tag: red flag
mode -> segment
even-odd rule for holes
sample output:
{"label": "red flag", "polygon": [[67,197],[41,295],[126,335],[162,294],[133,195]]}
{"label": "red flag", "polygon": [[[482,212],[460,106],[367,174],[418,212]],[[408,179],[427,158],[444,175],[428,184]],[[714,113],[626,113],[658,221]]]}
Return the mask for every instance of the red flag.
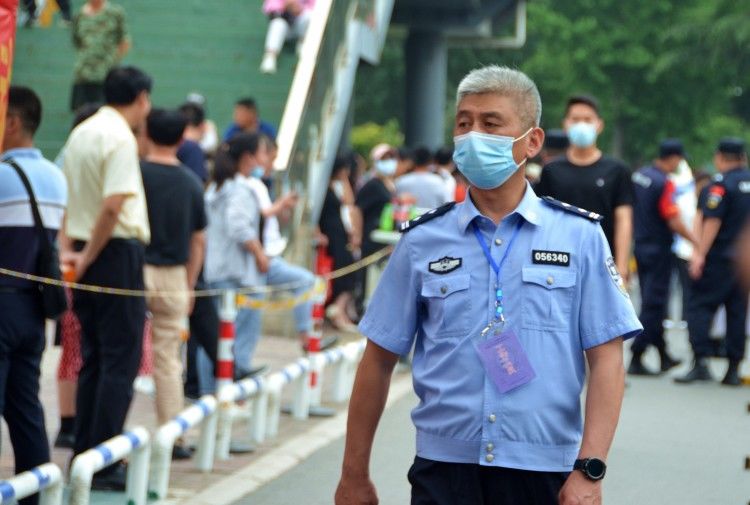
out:
{"label": "red flag", "polygon": [[3,138],[8,99],[7,95],[10,84],[16,29],[16,13],[18,5],[18,0],[0,0],[0,139]]}

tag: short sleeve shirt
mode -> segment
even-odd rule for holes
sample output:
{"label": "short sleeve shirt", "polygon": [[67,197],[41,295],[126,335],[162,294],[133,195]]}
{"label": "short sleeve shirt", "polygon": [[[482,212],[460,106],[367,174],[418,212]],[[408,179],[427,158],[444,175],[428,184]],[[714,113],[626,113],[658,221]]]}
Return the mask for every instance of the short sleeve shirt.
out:
{"label": "short sleeve shirt", "polygon": [[601,225],[611,249],[614,245],[614,212],[617,207],[626,205],[631,206],[634,200],[630,169],[621,161],[608,156],[603,156],[593,164],[586,166],[575,165],[563,156],[552,161],[543,168],[541,178],[535,189],[540,196],[550,196],[556,199],[597,213],[603,216]]}
{"label": "short sleeve shirt", "polygon": [[738,167],[722,174],[715,176],[702,194],[700,200],[700,204],[704,219],[709,218],[716,218],[721,220],[721,226],[707,257],[732,257],[734,253],[734,244],[750,215],[750,170],[743,167]]}
{"label": "short sleeve shirt", "polygon": [[[630,338],[642,329],[615,265],[599,223],[542,202],[529,186],[520,205],[497,226],[479,212],[469,198],[445,214],[420,225],[403,235],[390,259],[359,328],[375,344],[396,354],[406,354],[414,345],[413,374],[415,391],[421,401],[411,414],[417,430],[417,455],[430,460],[543,471],[570,471],[578,452],[582,435],[580,397],[586,374],[584,351],[619,337]],[[501,395],[483,369],[472,341],[494,317],[496,278],[471,228],[475,222],[498,264],[518,224],[522,223],[501,272],[507,327],[515,331],[537,376],[531,382]]]}
{"label": "short sleeve shirt", "polygon": [[102,10],[93,15],[86,15],[80,12],[75,15],[72,23],[71,30],[74,45],[77,50],[77,54],[74,72],[75,82],[103,82],[109,70],[118,64],[120,58],[118,54],[118,46],[128,37],[124,10],[119,6],[107,2]]}
{"label": "short sleeve shirt", "polygon": [[98,112],[75,128],[71,134],[64,148],[63,170],[69,186],[69,203],[66,221],[66,232],[70,238],[86,241],[90,240],[92,231],[105,198],[115,195],[127,195],[112,235],[113,238],[137,239],[145,244],[150,241],[150,231],[144,191],[135,138],[127,122],[114,108],[103,106]]}
{"label": "short sleeve shirt", "polygon": [[145,256],[147,264],[161,266],[171,266],[187,264],[189,256],[190,241],[193,233],[203,230],[207,225],[203,193],[200,181],[187,167],[167,165],[143,161],[141,167],[147,202],[151,232],[151,243],[146,247]]}
{"label": "short sleeve shirt", "polygon": [[[21,179],[13,168],[5,163],[0,163],[0,267],[27,273],[36,273],[36,260],[39,248],[39,236],[35,223],[27,191]],[[34,148],[16,148],[3,152],[0,159],[12,159],[21,167],[32,186],[43,223],[51,241],[54,241],[64,215],[67,198],[67,189],[65,180],[59,169],[52,163],[44,158],[39,150]],[[26,280],[0,275],[0,287],[34,288],[35,284]]]}

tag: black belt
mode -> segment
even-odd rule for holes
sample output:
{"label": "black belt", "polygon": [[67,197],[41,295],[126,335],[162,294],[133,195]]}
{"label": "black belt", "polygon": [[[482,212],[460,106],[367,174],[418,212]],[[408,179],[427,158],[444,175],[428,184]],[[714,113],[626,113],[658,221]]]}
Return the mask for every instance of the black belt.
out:
{"label": "black belt", "polygon": [[[137,239],[133,238],[110,238],[104,247],[111,243],[117,244],[117,243],[129,245],[144,246],[143,242]],[[79,240],[73,240],[72,244],[75,251],[80,252],[86,245],[87,241]]]}

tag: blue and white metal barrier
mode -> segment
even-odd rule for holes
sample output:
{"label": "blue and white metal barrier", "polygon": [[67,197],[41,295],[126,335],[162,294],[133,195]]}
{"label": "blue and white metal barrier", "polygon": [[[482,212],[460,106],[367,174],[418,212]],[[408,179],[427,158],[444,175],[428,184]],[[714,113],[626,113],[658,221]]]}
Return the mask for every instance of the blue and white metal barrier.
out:
{"label": "blue and white metal barrier", "polygon": [[130,431],[115,437],[99,445],[80,454],[73,460],[70,478],[70,505],[88,505],[90,500],[91,483],[94,473],[129,456],[126,487],[127,505],[147,505],[147,489],[150,458],[150,437],[148,431],[142,427],[136,427]]}
{"label": "blue and white metal barrier", "polygon": [[[265,378],[261,377],[252,377],[223,387],[218,390],[219,415],[218,438],[216,449],[216,457],[220,460],[228,460],[230,453],[232,425],[236,415],[236,402],[259,396],[264,396],[265,389]],[[251,417],[252,422],[257,422],[255,411]],[[257,440],[253,437],[254,440],[258,442],[263,440]],[[254,407],[258,404],[254,402]],[[252,433],[257,430],[251,430]]]}
{"label": "blue and white metal barrier", "polygon": [[204,472],[212,471],[216,437],[218,413],[217,408],[217,401],[214,396],[206,395],[168,422],[160,427],[154,436],[149,489],[155,499],[164,499],[167,495],[169,483],[172,452],[175,441],[194,426],[201,425],[201,433],[195,457],[197,468]]}
{"label": "blue and white metal barrier", "polygon": [[14,504],[16,501],[39,493],[39,505],[61,505],[62,501],[63,487],[62,473],[59,467],[52,463],[46,463],[33,469],[14,476],[9,479],[0,481],[0,504]]}
{"label": "blue and white metal barrier", "polygon": [[[335,403],[341,403],[347,400],[350,396],[356,371],[357,365],[366,347],[366,339],[362,339],[356,342],[353,342],[342,347],[337,348],[325,353],[326,365],[335,365],[333,372],[333,384],[331,396],[331,400]],[[334,354],[337,350],[341,355]]]}

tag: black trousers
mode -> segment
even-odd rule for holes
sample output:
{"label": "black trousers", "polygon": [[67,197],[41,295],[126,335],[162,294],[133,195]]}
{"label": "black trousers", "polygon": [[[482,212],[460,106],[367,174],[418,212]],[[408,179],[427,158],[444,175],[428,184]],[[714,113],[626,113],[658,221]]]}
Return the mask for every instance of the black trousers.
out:
{"label": "black trousers", "polygon": [[630,350],[636,355],[640,355],[647,349],[648,345],[654,345],[662,355],[665,351],[665,346],[663,322],[667,315],[669,292],[673,262],[671,253],[668,248],[653,246],[639,247],[636,244],[635,255],[638,267],[638,276],[640,287],[642,303],[639,319],[644,328],[643,332],[636,337]]}
{"label": "black trousers", "polygon": [[565,472],[539,472],[493,467],[486,467],[476,464],[447,463],[434,461],[416,457],[407,477],[412,486],[411,505],[558,505],[558,495],[569,474]]}
{"label": "black trousers", "polygon": [[[43,408],[39,398],[40,363],[45,345],[44,321],[38,293],[32,292],[0,292],[0,410],[8,426],[9,434],[15,457],[15,473],[29,470],[51,460],[45,425]],[[19,501],[20,505],[37,505],[38,495]]]}
{"label": "black trousers", "polygon": [[[199,347],[203,348],[216,367],[219,324],[219,318],[215,300],[210,297],[196,297],[193,312],[189,318],[190,326],[190,336],[188,343],[185,392],[197,397],[199,389],[196,354]],[[206,289],[202,274],[196,286],[196,290]]]}
{"label": "black trousers", "polygon": [[741,361],[745,355],[746,335],[746,322],[748,306],[748,296],[739,285],[732,263],[729,259],[708,257],[702,277],[692,283],[687,319],[691,345],[696,358],[710,357],[713,353],[713,347],[710,337],[710,328],[717,309],[723,304],[726,309],[726,338],[727,356],[732,361]]}
{"label": "black trousers", "polygon": [[[146,309],[145,299],[141,297],[131,297],[99,294],[75,290],[74,295],[74,310],[80,321],[82,364],[78,380],[74,453],[78,454],[114,436],[121,434],[133,395],[133,382],[137,375],[142,353],[142,343]],[[133,240],[111,239],[81,279],[82,283],[111,287],[143,290],[144,246]],[[76,248],[80,249],[83,244],[77,243]]]}
{"label": "black trousers", "polygon": [[677,271],[680,287],[682,291],[682,301],[681,320],[686,321],[689,304],[690,292],[692,281],[689,275],[689,262],[675,255],[673,258],[674,269]]}

